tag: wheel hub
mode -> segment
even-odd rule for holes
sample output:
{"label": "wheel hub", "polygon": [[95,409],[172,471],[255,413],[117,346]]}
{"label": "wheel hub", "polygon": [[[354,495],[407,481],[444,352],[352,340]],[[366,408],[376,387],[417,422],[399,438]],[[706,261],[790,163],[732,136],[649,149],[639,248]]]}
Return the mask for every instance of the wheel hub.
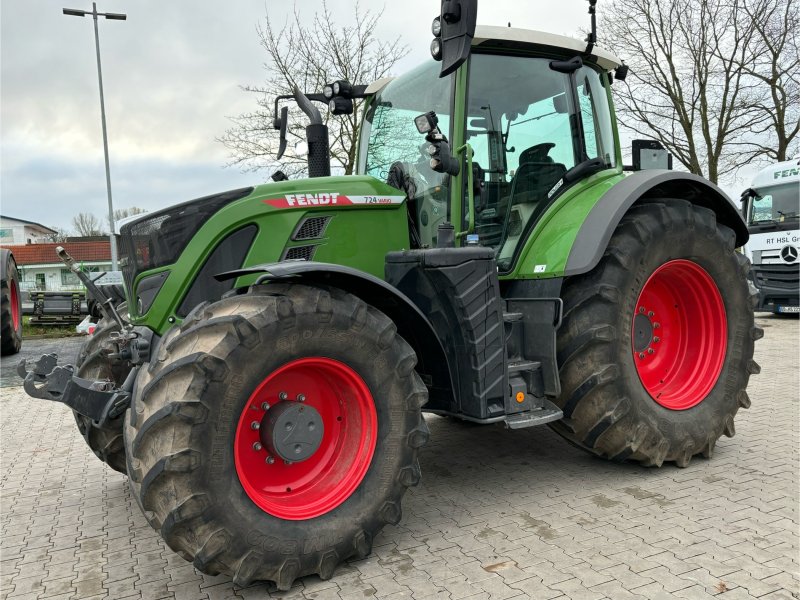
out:
{"label": "wheel hub", "polygon": [[233,442],[235,466],[240,483],[251,500],[269,515],[290,520],[303,520],[317,517],[339,506],[355,491],[368,471],[376,445],[378,428],[376,407],[371,392],[362,378],[347,364],[325,357],[309,357],[291,361],[271,372],[255,389],[243,405]]}
{"label": "wheel hub", "polygon": [[268,410],[264,415],[260,423],[259,433],[261,442],[268,451],[286,462],[301,462],[311,457],[320,447],[324,433],[324,425],[320,414],[313,406],[291,401],[282,401]]}
{"label": "wheel hub", "polygon": [[714,280],[709,273],[695,262],[685,259],[675,259],[665,263],[653,272],[641,290],[632,321],[631,342],[634,364],[643,387],[656,403],[669,410],[686,410],[699,404],[715,386],[721,372],[726,352],[727,326],[724,302]]}
{"label": "wheel hub", "polygon": [[640,312],[634,317],[633,332],[633,338],[634,350],[638,353],[645,352],[650,345],[653,339],[653,326],[648,316]]}

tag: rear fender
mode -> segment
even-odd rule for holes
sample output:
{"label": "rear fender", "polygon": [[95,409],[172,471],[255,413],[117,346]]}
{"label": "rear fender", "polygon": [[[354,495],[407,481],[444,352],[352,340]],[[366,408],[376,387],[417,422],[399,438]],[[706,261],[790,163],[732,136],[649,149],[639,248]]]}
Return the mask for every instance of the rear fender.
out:
{"label": "rear fender", "polygon": [[581,225],[567,259],[564,275],[569,276],[588,272],[598,264],[614,231],[624,215],[636,201],[651,198],[672,198],[683,199],[714,211],[718,222],[730,227],[735,233],[737,247],[745,244],[749,236],[746,225],[735,205],[719,187],[697,175],[663,170],[648,170],[637,172],[627,177],[609,189],[595,204]]}
{"label": "rear fender", "polygon": [[271,281],[278,281],[335,287],[352,294],[381,311],[395,323],[398,333],[415,351],[418,359],[417,370],[429,389],[430,398],[426,408],[448,410],[454,405],[453,376],[445,351],[429,320],[409,298],[388,283],[368,273],[347,266],[309,261],[287,262],[263,264],[219,274],[216,278],[222,281],[250,275],[260,275],[255,284]]}

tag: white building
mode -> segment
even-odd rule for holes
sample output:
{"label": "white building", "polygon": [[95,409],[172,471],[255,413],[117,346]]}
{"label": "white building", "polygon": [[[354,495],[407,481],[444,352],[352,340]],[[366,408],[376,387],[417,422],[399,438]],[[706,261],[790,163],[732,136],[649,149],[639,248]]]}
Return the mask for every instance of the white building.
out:
{"label": "white building", "polygon": [[47,236],[56,233],[55,231],[38,223],[23,220],[0,215],[0,244],[5,245],[14,245],[35,244],[48,241]]}

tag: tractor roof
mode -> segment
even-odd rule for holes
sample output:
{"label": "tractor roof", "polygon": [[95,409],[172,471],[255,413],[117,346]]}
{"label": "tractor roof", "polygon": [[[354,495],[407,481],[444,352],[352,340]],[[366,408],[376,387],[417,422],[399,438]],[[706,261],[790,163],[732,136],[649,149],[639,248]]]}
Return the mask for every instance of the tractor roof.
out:
{"label": "tractor roof", "polygon": [[[478,25],[476,29],[472,45],[477,46],[494,41],[543,46],[560,49],[565,49],[582,54],[586,49],[586,42],[569,37],[538,31],[507,27]],[[611,52],[595,46],[592,53],[597,59],[597,63],[601,68],[609,70],[621,65],[621,60]]]}

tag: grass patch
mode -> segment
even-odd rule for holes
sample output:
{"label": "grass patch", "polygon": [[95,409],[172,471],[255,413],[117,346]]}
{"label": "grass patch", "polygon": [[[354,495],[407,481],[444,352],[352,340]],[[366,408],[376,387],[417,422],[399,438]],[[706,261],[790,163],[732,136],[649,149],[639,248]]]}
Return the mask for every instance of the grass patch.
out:
{"label": "grass patch", "polygon": [[24,316],[23,321],[22,334],[23,338],[35,336],[43,336],[51,338],[73,337],[79,335],[75,330],[76,323],[65,324],[31,325],[31,316]]}

